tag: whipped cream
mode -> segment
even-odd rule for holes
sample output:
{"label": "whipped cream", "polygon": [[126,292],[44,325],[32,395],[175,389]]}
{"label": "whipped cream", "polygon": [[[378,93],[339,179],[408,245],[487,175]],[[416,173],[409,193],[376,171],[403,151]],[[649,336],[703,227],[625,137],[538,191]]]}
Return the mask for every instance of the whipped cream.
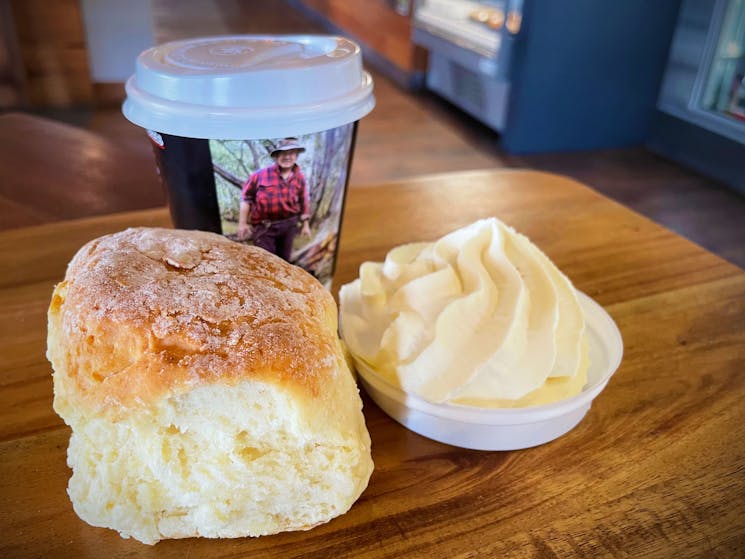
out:
{"label": "whipped cream", "polygon": [[353,358],[404,391],[435,403],[447,402],[488,407],[528,406],[546,403],[578,394],[585,383],[588,364],[584,316],[575,290],[568,278],[530,240],[496,218],[484,219],[448,234],[433,243],[406,244],[390,250],[383,263],[365,262],[360,268],[360,277],[340,289],[341,334]]}

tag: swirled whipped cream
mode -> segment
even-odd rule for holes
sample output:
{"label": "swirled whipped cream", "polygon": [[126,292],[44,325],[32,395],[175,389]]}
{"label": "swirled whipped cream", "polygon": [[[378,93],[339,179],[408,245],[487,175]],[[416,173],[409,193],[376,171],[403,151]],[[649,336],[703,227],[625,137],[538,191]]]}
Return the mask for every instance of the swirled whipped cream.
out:
{"label": "swirled whipped cream", "polygon": [[453,403],[485,407],[512,407],[544,404],[578,394],[585,383],[588,364],[584,317],[576,292],[569,279],[528,239],[497,219],[489,217],[448,234],[435,242],[407,244],[390,250],[383,263],[367,262],[360,267],[360,277],[340,289],[341,334],[355,360],[406,392],[435,403]]}

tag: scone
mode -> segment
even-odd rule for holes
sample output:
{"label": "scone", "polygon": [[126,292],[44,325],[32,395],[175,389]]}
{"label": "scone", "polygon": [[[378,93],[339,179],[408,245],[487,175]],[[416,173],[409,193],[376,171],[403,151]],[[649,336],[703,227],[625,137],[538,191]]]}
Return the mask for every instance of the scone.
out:
{"label": "scone", "polygon": [[361,400],[338,339],[336,306],[330,294],[308,273],[263,250],[238,244],[213,233],[139,228],[103,237],[86,244],[70,262],[64,281],[55,287],[48,315],[48,357],[54,367],[54,409],[72,429],[67,461],[73,472],[68,489],[76,513],[91,525],[111,528],[150,545],[164,538],[257,536],[284,531],[309,529],[347,511],[366,487],[373,467]]}

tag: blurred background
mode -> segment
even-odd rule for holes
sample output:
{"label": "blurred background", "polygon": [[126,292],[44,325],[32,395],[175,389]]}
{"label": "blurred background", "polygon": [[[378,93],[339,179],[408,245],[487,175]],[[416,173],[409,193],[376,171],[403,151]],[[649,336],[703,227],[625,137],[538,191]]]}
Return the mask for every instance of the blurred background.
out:
{"label": "blurred background", "polygon": [[[570,176],[745,268],[745,0],[419,0],[41,0],[0,0],[0,156],[8,162],[30,160],[27,151],[38,153],[38,162],[59,173],[60,184],[20,186],[0,175],[1,229],[57,220],[165,205],[146,133],[123,118],[124,81],[133,73],[135,57],[144,49],[171,40],[208,35],[241,34],[329,33],[347,36],[361,44],[365,65],[374,78],[377,107],[360,124],[350,183],[353,188],[419,175],[487,168],[532,168]],[[89,161],[114,156],[127,161],[127,176],[91,176],[90,191],[59,200],[45,193],[44,188],[64,189],[65,162],[54,158],[56,137],[72,137],[81,145],[80,173]]]}

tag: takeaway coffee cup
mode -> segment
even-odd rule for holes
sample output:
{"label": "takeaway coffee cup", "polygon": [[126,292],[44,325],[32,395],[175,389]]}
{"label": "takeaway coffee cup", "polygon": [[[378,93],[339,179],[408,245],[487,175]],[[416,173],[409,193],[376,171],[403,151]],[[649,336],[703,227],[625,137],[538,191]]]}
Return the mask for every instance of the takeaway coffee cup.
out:
{"label": "takeaway coffee cup", "polygon": [[145,129],[153,145],[158,171],[167,194],[174,227],[219,232],[234,240],[257,244],[303,267],[330,288],[334,269],[345,197],[358,121],[375,107],[371,75],[363,70],[360,47],[348,39],[330,36],[267,36],[248,35],[198,38],[167,43],[144,51],[137,59],[135,74],[127,81],[123,113],[127,119]]}

